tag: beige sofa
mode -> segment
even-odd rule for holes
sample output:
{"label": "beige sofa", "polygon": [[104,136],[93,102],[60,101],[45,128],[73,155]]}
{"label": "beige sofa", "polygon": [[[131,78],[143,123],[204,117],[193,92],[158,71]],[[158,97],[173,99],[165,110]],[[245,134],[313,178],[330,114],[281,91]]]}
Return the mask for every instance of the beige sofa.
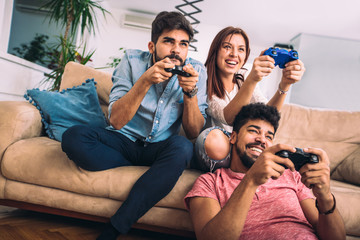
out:
{"label": "beige sofa", "polygon": [[[106,222],[119,207],[126,197],[132,185],[141,174],[146,171],[147,167],[124,167],[98,172],[88,172],[77,167],[61,150],[60,143],[45,136],[39,112],[35,107],[27,102],[10,102],[2,101],[0,105],[0,161],[1,165],[0,184],[0,204],[38,211],[97,221]],[[348,239],[360,239],[360,112],[347,112],[311,109],[295,105],[287,105],[283,108],[281,124],[276,138],[277,142],[287,143],[298,147],[313,146],[325,149],[330,157],[331,161],[332,191],[337,199],[338,208],[344,218]],[[199,175],[199,171],[189,169],[185,171],[170,194],[158,203],[136,223],[134,227],[193,237],[193,230],[189,215],[183,204],[183,198]],[[88,78],[95,78],[99,99],[104,111],[107,112],[108,97],[112,83],[110,74],[74,63],[69,63],[66,67],[61,86],[62,89],[78,85]]]}

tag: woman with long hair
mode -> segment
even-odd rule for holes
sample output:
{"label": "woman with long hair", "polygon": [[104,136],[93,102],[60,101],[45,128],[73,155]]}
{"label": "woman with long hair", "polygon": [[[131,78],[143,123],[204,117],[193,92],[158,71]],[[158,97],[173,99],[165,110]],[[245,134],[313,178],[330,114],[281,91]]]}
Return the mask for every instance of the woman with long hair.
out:
{"label": "woman with long hair", "polygon": [[[230,146],[229,137],[232,130],[232,124],[236,115],[244,105],[255,102],[266,102],[280,110],[285,100],[287,92],[291,85],[299,81],[302,77],[305,70],[304,65],[301,60],[298,59],[287,63],[282,73],[282,77],[277,90],[269,102],[262,94],[257,84],[265,77],[271,73],[275,66],[275,62],[273,58],[263,54],[265,50],[254,60],[252,68],[246,79],[244,77],[246,71],[243,67],[249,57],[250,51],[249,39],[246,33],[240,28],[230,26],[223,29],[216,35],[210,47],[207,59],[205,63],[207,70],[208,77],[207,94],[208,92],[207,126],[211,126],[201,132],[195,143],[195,151],[197,167],[204,171],[212,171],[221,167],[228,167],[230,164]],[[256,147],[253,151],[257,151]]]}

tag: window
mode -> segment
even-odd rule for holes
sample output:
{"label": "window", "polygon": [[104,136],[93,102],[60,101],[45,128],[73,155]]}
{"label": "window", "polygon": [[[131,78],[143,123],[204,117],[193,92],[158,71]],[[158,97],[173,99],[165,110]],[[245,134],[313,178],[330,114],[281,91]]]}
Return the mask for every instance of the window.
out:
{"label": "window", "polygon": [[50,24],[47,16],[48,12],[45,8],[40,10],[40,7],[44,5],[45,0],[14,0],[13,2],[10,28],[6,52],[42,66],[47,67],[49,63],[48,58],[49,54],[51,54],[51,48],[57,41],[57,37],[63,32],[63,28],[53,23]]}

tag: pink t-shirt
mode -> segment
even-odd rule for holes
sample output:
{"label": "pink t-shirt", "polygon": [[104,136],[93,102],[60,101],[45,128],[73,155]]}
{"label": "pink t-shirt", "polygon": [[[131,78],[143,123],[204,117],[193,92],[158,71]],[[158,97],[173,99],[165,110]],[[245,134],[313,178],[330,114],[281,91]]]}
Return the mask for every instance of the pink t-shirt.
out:
{"label": "pink t-shirt", "polygon": [[[297,172],[292,172],[286,169],[284,173],[280,178],[276,180],[269,179],[267,183],[259,186],[254,197],[241,235],[239,239],[269,240],[276,239],[295,239],[300,240],[318,239],[312,226],[306,219],[300,205],[300,201],[310,198],[314,198],[311,191],[301,181],[301,175]],[[190,197],[205,197],[212,198],[219,201],[221,208],[223,208],[235,189],[246,174],[233,172],[230,168],[221,168],[212,173],[207,173],[200,176],[196,181],[191,191],[185,197],[185,204],[188,210]]]}

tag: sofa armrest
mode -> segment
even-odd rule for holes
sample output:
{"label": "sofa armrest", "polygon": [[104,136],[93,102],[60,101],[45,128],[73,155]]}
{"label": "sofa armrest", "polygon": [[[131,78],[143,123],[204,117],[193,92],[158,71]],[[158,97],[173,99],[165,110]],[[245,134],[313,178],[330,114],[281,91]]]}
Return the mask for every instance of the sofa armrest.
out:
{"label": "sofa armrest", "polygon": [[17,101],[0,101],[0,159],[2,159],[3,154],[7,147],[18,140],[23,139],[41,136],[42,131],[42,127],[41,116],[38,109],[31,104],[27,102]]}

